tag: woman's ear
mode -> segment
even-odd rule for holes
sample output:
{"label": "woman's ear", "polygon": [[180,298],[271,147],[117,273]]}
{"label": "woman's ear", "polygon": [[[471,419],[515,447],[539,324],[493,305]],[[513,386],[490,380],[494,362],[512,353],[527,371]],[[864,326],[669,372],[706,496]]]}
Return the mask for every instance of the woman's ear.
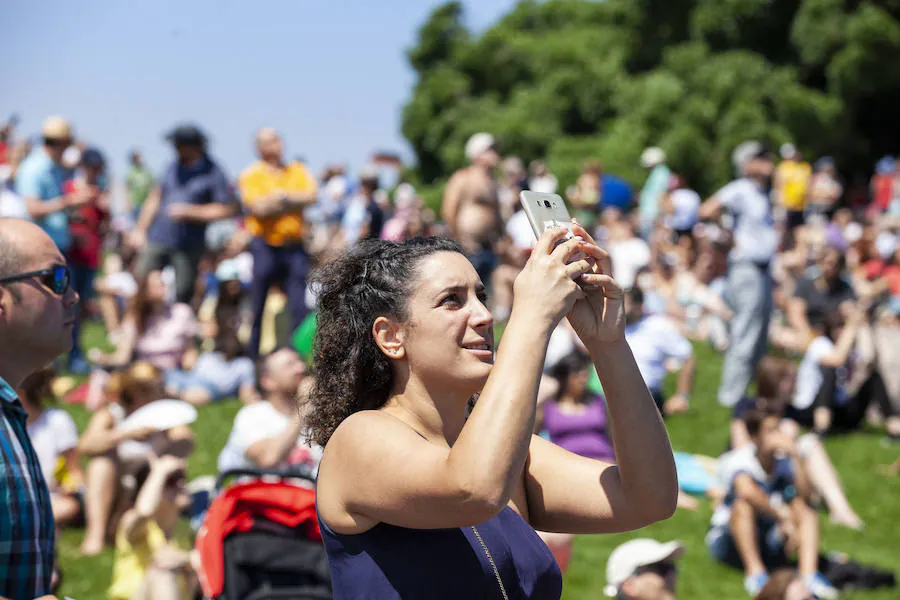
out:
{"label": "woman's ear", "polygon": [[372,331],[373,337],[380,350],[389,358],[399,360],[405,358],[404,335],[400,324],[380,315],[373,324]]}

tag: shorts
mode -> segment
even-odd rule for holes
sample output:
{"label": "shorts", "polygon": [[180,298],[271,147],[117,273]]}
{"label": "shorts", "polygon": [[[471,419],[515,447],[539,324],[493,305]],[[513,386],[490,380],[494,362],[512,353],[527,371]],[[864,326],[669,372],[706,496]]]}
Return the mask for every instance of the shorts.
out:
{"label": "shorts", "polygon": [[[760,544],[760,553],[763,561],[767,568],[772,569],[782,566],[788,563],[785,551],[785,541],[776,524],[773,520],[765,519],[758,519],[757,524],[757,539]],[[710,555],[714,560],[739,569],[744,567],[730,530],[728,526],[714,526],[707,533],[705,542]]]}

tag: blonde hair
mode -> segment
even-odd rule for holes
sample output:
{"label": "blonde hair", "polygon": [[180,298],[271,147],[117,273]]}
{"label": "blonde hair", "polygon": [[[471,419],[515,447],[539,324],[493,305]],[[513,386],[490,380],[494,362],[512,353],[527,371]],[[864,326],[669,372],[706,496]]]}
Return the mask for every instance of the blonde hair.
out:
{"label": "blonde hair", "polygon": [[107,392],[112,396],[118,397],[119,403],[128,410],[142,397],[158,389],[162,380],[161,371],[149,361],[136,361],[125,369],[112,373],[107,384]]}

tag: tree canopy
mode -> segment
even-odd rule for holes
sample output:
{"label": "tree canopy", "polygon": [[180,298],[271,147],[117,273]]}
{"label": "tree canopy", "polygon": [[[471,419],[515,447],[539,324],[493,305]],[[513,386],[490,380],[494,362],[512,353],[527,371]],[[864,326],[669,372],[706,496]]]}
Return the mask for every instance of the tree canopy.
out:
{"label": "tree canopy", "polygon": [[424,183],[437,183],[464,163],[463,148],[467,137],[480,130],[494,133],[504,152],[529,160],[543,157],[564,184],[573,182],[585,157],[599,158],[608,170],[639,184],[645,176],[638,163],[644,147],[658,144],[668,153],[670,163],[697,189],[708,193],[731,177],[730,153],[738,143],[756,138],[776,145],[791,140],[808,157],[832,155],[846,173],[868,173],[879,156],[895,152],[900,113],[900,0],[551,0],[544,2],[524,0],[480,36],[467,30],[459,1],[439,6],[419,29],[417,44],[407,52],[418,79],[410,101],[404,106],[402,132],[415,150],[417,176]]}

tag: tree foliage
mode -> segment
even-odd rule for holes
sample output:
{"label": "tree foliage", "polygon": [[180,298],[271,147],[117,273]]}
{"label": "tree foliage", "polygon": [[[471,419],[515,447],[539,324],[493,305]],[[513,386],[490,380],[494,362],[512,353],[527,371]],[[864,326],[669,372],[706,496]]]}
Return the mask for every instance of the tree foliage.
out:
{"label": "tree foliage", "polygon": [[777,144],[792,140],[807,156],[832,155],[846,172],[868,172],[877,157],[896,150],[900,114],[900,0],[551,0],[543,2],[524,0],[484,33],[476,36],[465,27],[462,6],[454,1],[437,8],[419,30],[418,41],[407,55],[419,78],[403,114],[403,132],[416,153],[418,177],[425,183],[438,182],[464,163],[463,145],[470,134],[484,130],[495,134],[504,151],[527,160],[545,156],[563,183],[572,183],[586,157],[598,157],[608,169],[638,183],[645,177],[637,161],[643,148],[656,144],[666,149],[672,163],[696,188],[707,192],[730,178],[730,151],[743,140],[754,138]]}

